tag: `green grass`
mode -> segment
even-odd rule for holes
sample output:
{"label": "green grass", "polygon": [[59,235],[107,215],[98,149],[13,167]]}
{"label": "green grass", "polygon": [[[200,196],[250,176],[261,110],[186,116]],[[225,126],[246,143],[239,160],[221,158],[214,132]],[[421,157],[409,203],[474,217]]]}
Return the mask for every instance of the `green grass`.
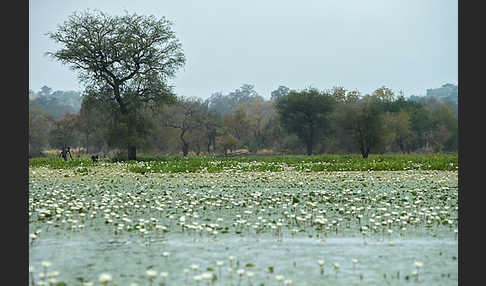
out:
{"label": "green grass", "polygon": [[[139,173],[161,172],[159,173],[201,172],[244,171],[264,171],[275,172],[282,171],[286,168],[292,168],[296,170],[309,172],[320,171],[388,171],[411,170],[446,170],[453,171],[458,169],[458,154],[387,154],[383,155],[371,155],[365,160],[359,155],[327,155],[305,156],[260,156],[238,157],[225,157],[195,156],[183,157],[179,156],[141,157],[134,161],[125,161],[115,158],[105,161],[105,164],[116,163],[126,164],[129,171]],[[94,165],[90,159],[81,158],[65,161],[60,158],[31,158],[29,162],[29,167],[35,167],[44,166],[55,169],[92,166]]]}
{"label": "green grass", "polygon": [[48,167],[54,169],[63,169],[79,167],[88,166],[92,166],[94,165],[93,161],[89,158],[78,158],[68,159],[66,162],[64,159],[55,157],[41,157],[37,158],[29,158],[29,167],[39,167],[43,166]]}

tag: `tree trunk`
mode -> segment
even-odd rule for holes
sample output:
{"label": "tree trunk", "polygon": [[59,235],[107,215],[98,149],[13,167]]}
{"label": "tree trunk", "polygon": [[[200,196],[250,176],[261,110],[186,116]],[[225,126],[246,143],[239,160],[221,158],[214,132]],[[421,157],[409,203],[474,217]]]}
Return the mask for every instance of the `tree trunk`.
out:
{"label": "tree trunk", "polygon": [[136,160],[136,146],[129,146],[128,149],[128,160]]}
{"label": "tree trunk", "polygon": [[364,159],[368,158],[369,152],[369,147],[366,148],[362,147],[360,149],[362,156]]}
{"label": "tree trunk", "polygon": [[86,148],[85,153],[88,154],[89,152],[89,133],[87,133],[86,136]]}
{"label": "tree trunk", "polygon": [[184,142],[182,147],[183,155],[183,156],[187,156],[188,155],[189,145],[185,143]]}
{"label": "tree trunk", "polygon": [[[129,112],[125,103],[120,95],[120,82],[116,80],[115,80],[113,88],[114,95],[115,99],[119,105],[121,114],[126,115],[128,115]],[[128,160],[136,160],[136,147],[135,145],[132,145],[128,146]],[[127,123],[129,128],[131,127],[130,125],[132,124],[130,118]]]}
{"label": "tree trunk", "polygon": [[398,138],[397,143],[400,149],[401,153],[404,153],[405,152],[405,148],[402,140],[400,138],[399,140]]}
{"label": "tree trunk", "polygon": [[180,139],[182,143],[182,148],[183,156],[187,156],[189,147],[189,144],[185,141],[184,136],[186,130],[183,126],[183,128],[181,128]]}
{"label": "tree trunk", "polygon": [[360,152],[363,158],[367,158],[368,156],[368,154],[366,152],[364,145],[364,144],[361,140],[360,145]]}
{"label": "tree trunk", "polygon": [[307,144],[307,155],[312,155],[313,144],[312,140],[308,140],[306,146]]}
{"label": "tree trunk", "polygon": [[312,122],[311,121],[310,128],[310,133],[307,142],[307,155],[312,155],[313,144],[314,138],[314,131]]}

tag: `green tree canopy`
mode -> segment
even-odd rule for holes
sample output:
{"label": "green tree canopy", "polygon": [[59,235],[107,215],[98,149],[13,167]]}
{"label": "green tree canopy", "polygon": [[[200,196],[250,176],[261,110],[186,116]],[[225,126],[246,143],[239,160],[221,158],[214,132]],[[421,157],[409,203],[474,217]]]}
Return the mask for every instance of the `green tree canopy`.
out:
{"label": "green tree canopy", "polygon": [[[123,121],[118,131],[126,130],[126,138],[133,138],[138,136],[139,124],[131,119],[136,119],[135,112],[145,103],[175,101],[175,96],[167,82],[169,78],[174,77],[176,71],[184,65],[185,59],[182,48],[171,27],[172,23],[163,17],[158,19],[154,16],[140,16],[135,14],[120,16],[111,16],[99,11],[92,12],[87,11],[73,14],[61,25],[57,27],[57,31],[48,33],[49,37],[64,47],[55,52],[47,52],[48,55],[77,71],[81,81],[103,100],[117,103],[118,118]],[[128,139],[125,143],[128,147],[128,159],[136,159],[136,141]]]}
{"label": "green tree canopy", "polygon": [[335,101],[332,96],[327,93],[318,90],[314,88],[310,88],[300,91],[291,90],[286,96],[281,97],[277,100],[276,107],[282,126],[290,132],[296,134],[303,142],[306,146],[307,154],[311,155],[315,144],[319,137],[329,130],[329,116],[334,107]]}
{"label": "green tree canopy", "polygon": [[367,158],[370,152],[371,151],[382,143],[385,129],[384,128],[384,114],[381,103],[381,99],[375,95],[366,95],[357,102],[347,104],[342,106],[342,111],[339,116],[341,126],[350,133],[356,145],[358,146],[363,158]]}

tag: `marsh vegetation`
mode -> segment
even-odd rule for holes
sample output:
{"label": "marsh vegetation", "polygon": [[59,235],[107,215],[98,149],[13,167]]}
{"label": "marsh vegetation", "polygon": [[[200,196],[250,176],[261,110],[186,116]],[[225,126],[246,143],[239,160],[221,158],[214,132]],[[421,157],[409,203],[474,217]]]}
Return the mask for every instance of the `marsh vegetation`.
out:
{"label": "marsh vegetation", "polygon": [[[210,172],[206,169],[169,172],[155,167],[167,161],[116,162],[102,161],[98,163],[68,161],[57,165],[32,161],[29,170],[29,263],[33,269],[31,278],[37,283],[51,279],[71,285],[97,285],[105,283],[109,285],[222,285],[395,285],[423,284],[457,285],[458,273],[458,201],[457,170],[423,170],[410,162],[410,168],[399,171],[329,171],[298,167],[307,164],[318,164],[310,158],[306,162],[294,157],[279,163],[274,159],[206,160],[210,162],[223,162],[229,165]],[[277,170],[253,166],[283,166]],[[49,268],[42,267],[43,262],[49,262]],[[135,167],[148,169],[142,172]]]}

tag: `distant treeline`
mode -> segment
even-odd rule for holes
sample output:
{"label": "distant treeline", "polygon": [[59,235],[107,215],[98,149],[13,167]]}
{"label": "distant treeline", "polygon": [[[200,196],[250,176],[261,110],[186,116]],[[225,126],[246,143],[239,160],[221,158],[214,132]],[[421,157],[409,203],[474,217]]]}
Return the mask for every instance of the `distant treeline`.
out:
{"label": "distant treeline", "polygon": [[[142,153],[156,155],[187,154],[209,154],[226,155],[246,151],[252,154],[342,154],[358,153],[365,157],[372,153],[394,153],[457,152],[458,130],[457,101],[450,97],[430,96],[405,98],[403,94],[396,95],[392,90],[384,86],[377,89],[371,94],[362,94],[356,90],[347,90],[343,87],[335,87],[325,90],[310,88],[295,90],[282,86],[273,91],[270,99],[265,99],[256,92],[253,85],[245,84],[228,94],[214,93],[206,100],[194,97],[178,97],[176,102],[164,105],[147,103],[127,119],[136,123],[133,132],[127,129],[126,121],[119,118],[111,105],[88,93],[81,95],[75,92],[54,92],[46,86],[36,93],[31,91],[29,95],[29,157],[43,156],[43,150],[60,148],[64,146],[83,147],[87,154],[108,154],[116,150],[124,151],[124,142],[133,142]],[[124,134],[125,138],[120,138],[120,134]]]}
{"label": "distant treeline", "polygon": [[68,113],[78,113],[81,107],[82,98],[80,92],[74,91],[52,91],[52,89],[44,85],[39,92],[35,92],[31,90],[29,92],[29,100],[37,106],[39,107],[41,111],[50,116],[54,119],[58,120],[64,115]]}

